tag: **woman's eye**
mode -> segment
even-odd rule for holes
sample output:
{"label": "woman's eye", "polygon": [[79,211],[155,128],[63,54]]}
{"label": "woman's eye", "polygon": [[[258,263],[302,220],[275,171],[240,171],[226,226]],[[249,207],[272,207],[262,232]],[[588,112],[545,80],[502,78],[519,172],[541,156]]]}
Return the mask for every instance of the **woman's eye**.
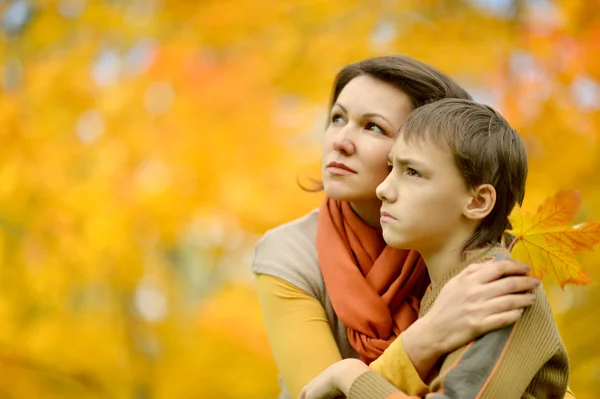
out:
{"label": "woman's eye", "polygon": [[333,123],[343,123],[344,121],[343,117],[342,116],[338,114],[334,114],[333,116],[332,114],[331,121]]}
{"label": "woman's eye", "polygon": [[406,170],[406,174],[410,176],[416,177],[420,177],[421,176],[420,173],[415,170],[411,168],[407,168]]}
{"label": "woman's eye", "polygon": [[383,129],[377,125],[373,123],[367,123],[367,124],[365,127],[366,130],[372,131],[378,133],[385,133]]}

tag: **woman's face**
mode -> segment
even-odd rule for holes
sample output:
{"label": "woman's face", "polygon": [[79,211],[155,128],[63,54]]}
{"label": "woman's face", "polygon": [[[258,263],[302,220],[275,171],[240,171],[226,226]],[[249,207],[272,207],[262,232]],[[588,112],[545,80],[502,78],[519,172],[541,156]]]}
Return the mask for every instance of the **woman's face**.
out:
{"label": "woman's face", "polygon": [[325,191],[330,198],[355,204],[377,202],[375,188],[383,182],[389,172],[387,161],[395,137],[402,123],[412,109],[409,97],[402,91],[393,86],[369,76],[360,76],[353,79],[343,88],[331,110],[330,121],[324,136],[322,171],[322,178]]}

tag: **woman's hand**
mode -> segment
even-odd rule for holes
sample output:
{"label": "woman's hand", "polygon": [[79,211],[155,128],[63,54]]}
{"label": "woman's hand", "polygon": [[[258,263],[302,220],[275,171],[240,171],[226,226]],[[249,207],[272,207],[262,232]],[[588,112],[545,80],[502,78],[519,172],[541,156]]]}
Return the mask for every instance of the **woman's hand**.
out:
{"label": "woman's hand", "polygon": [[439,358],[465,345],[476,338],[490,331],[510,325],[520,317],[524,308],[533,304],[536,297],[529,292],[540,284],[539,280],[527,276],[530,267],[514,261],[502,260],[488,263],[471,264],[444,286],[432,307],[426,315],[417,321],[401,335],[406,352],[424,381],[429,372]]}
{"label": "woman's hand", "polygon": [[303,388],[298,399],[332,399],[342,395],[347,396],[351,387],[354,382],[360,375],[369,370],[369,366],[357,359],[345,359],[335,363],[330,366]]}

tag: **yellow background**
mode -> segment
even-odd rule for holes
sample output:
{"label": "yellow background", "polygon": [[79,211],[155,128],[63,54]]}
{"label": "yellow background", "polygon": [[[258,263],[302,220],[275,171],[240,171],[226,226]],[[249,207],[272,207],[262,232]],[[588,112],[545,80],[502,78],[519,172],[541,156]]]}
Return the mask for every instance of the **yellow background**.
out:
{"label": "yellow background", "polygon": [[[452,75],[480,100],[500,109],[526,140],[531,160],[525,207],[531,210],[559,189],[582,189],[582,208],[575,221],[600,220],[600,7],[596,0],[463,0],[459,1],[289,0],[114,0],[4,1],[0,1],[0,260],[0,398],[188,398],[260,399],[277,397],[276,371],[265,335],[250,268],[254,243],[266,229],[301,215],[319,204],[322,194],[303,193],[296,184],[318,176],[321,135],[325,125],[329,92],[335,73],[348,62],[375,55],[403,53],[429,63]],[[600,371],[600,291],[597,286],[560,288],[550,279],[545,284],[572,361],[572,386],[579,399],[596,398]],[[598,254],[587,254],[579,258],[595,279],[600,278]]]}

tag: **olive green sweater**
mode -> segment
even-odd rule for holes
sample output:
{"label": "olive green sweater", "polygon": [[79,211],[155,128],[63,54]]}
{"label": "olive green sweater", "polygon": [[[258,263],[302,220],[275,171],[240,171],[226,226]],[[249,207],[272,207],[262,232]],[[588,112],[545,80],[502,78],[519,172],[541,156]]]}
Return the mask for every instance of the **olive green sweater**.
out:
{"label": "olive green sweater", "polygon": [[[533,305],[525,310],[521,318],[511,326],[490,332],[465,346],[449,354],[443,359],[439,371],[429,385],[429,391],[420,396],[409,396],[371,370],[360,376],[353,384],[349,393],[348,399],[410,399],[423,397],[429,399],[476,399],[561,398],[565,397],[569,376],[569,363],[567,354],[556,325],[544,290],[541,286],[536,290],[536,299]],[[505,249],[497,247],[479,252],[450,273],[440,282],[428,290],[422,300],[419,317],[425,315],[434,303],[443,286],[469,264],[483,261],[490,256],[500,258],[506,255]]]}

